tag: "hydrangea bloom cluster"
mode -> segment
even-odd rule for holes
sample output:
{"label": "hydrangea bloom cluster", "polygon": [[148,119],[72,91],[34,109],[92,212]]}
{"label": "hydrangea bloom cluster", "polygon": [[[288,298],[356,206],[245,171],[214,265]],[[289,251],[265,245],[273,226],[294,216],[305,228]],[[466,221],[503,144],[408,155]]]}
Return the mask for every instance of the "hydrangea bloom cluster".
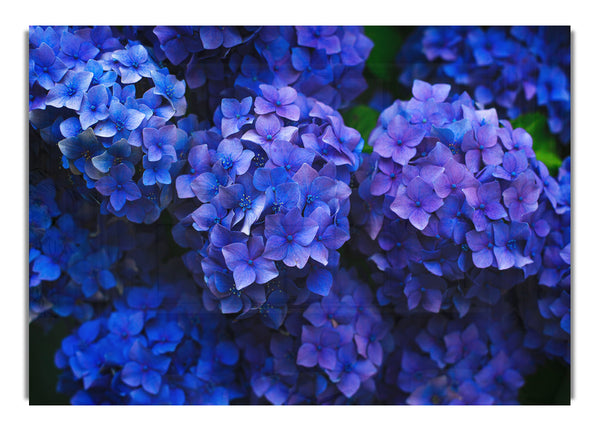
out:
{"label": "hydrangea bloom cluster", "polygon": [[183,257],[199,284],[205,287],[205,305],[210,309],[217,307],[225,314],[237,313],[242,317],[259,312],[272,327],[279,327],[285,318],[287,303],[301,304],[310,291],[323,296],[328,294],[339,260],[338,249],[349,239],[348,220],[351,172],[358,168],[363,142],[358,132],[344,125],[341,115],[330,107],[289,87],[279,88],[263,84],[258,97],[224,98],[215,115],[216,125],[208,130],[195,133],[187,162],[176,182],[178,196],[183,201],[175,213],[181,222],[174,228],[175,238],[181,246],[193,249]]}
{"label": "hydrangea bloom cluster", "polygon": [[570,36],[568,27],[490,27],[485,29],[478,27],[419,27],[407,40],[397,58],[401,73],[399,81],[409,88],[414,79],[448,83],[459,89],[470,91],[478,103],[502,109],[500,113],[512,119],[526,112],[532,112],[542,108],[547,112],[549,130],[558,136],[563,143],[570,142]]}
{"label": "hydrangea bloom cluster", "polygon": [[[412,99],[385,108],[369,138],[370,155],[360,134],[341,114],[366,87],[362,69],[373,46],[361,27],[99,27],[30,27],[29,287],[31,320],[50,328],[58,316],[72,322],[53,359],[61,374],[57,390],[78,404],[515,404],[526,379],[546,358],[570,363],[570,159],[566,159],[555,178],[535,156],[530,135],[477,104],[468,94],[450,95],[450,85],[414,81]],[[511,35],[528,41],[537,30],[514,30]],[[508,108],[492,88],[492,103]]]}
{"label": "hydrangea bloom cluster", "polygon": [[[570,300],[570,180],[568,159],[560,170],[558,180],[550,176],[544,164],[536,159],[531,147],[531,137],[522,129],[513,129],[508,121],[498,119],[495,110],[478,109],[467,93],[449,98],[450,86],[445,84],[432,85],[416,80],[413,86],[413,98],[408,101],[398,101],[383,111],[368,141],[374,151],[356,174],[360,184],[352,203],[352,219],[360,231],[351,233],[358,249],[369,257],[380,272],[373,277],[379,284],[377,299],[381,306],[391,307],[407,321],[417,324],[423,313],[433,315],[424,327],[435,326],[427,337],[423,336],[419,350],[397,359],[402,361],[398,383],[402,392],[409,394],[407,403],[426,403],[425,397],[436,397],[436,403],[458,403],[462,381],[440,358],[454,355],[455,343],[468,343],[459,348],[489,358],[489,366],[516,370],[518,374],[511,373],[510,392],[492,394],[476,379],[468,385],[469,403],[515,402],[518,389],[523,383],[522,375],[534,360],[555,356],[569,362]],[[519,337],[515,345],[526,349],[530,358],[520,356],[515,369],[508,359],[512,353],[507,350],[497,359],[498,352],[489,352],[483,326],[477,329],[468,325],[480,314],[511,315],[508,297],[516,303],[523,323],[498,336]],[[418,369],[424,386],[406,383]],[[470,380],[483,359],[478,358]],[[415,338],[408,336],[402,343],[412,342]],[[423,360],[423,353],[432,357]]]}

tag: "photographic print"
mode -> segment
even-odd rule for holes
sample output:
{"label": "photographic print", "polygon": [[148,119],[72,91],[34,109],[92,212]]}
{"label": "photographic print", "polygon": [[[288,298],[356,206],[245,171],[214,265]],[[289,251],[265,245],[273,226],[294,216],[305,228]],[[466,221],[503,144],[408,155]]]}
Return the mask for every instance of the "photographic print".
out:
{"label": "photographic print", "polygon": [[571,28],[566,26],[31,26],[28,33],[29,99],[29,404],[142,405],[450,405],[571,404]]}

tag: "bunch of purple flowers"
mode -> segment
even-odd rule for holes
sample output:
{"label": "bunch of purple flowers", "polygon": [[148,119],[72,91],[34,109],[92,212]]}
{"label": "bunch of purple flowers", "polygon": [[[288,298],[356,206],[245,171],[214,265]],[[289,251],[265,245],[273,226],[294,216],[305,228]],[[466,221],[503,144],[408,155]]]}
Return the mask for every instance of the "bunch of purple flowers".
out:
{"label": "bunch of purple flowers", "polygon": [[[51,327],[58,315],[75,323],[53,358],[62,375],[57,390],[68,395],[72,404],[441,404],[515,404],[526,377],[548,358],[570,363],[570,159],[565,159],[555,178],[536,157],[531,136],[464,94],[451,94],[450,85],[411,80],[413,98],[396,102],[383,111],[366,144],[360,133],[343,120],[344,109],[367,87],[362,73],[373,44],[359,27],[34,27],[30,28],[30,281],[30,319]],[[479,65],[499,73],[515,61],[529,72],[505,88],[485,87],[489,80],[468,69],[460,85],[476,85],[476,101],[497,104],[517,116],[512,103],[549,91],[547,108],[568,105],[560,79],[534,87],[527,61],[550,62],[541,42],[547,40],[546,30],[513,28],[509,34],[533,47],[535,60],[499,31],[468,28],[427,30],[426,56],[456,62],[466,51],[459,37],[442,39],[444,32],[465,34]],[[557,63],[568,64],[568,57],[558,48]]]}
{"label": "bunch of purple flowers", "polygon": [[[266,315],[272,326],[279,327],[286,315],[286,303],[293,300],[298,304],[308,291],[327,296],[339,261],[338,249],[349,239],[348,220],[351,172],[358,166],[363,142],[358,132],[344,125],[341,115],[328,106],[311,98],[307,98],[290,87],[277,88],[263,83],[258,97],[224,98],[215,115],[215,127],[195,134],[186,165],[176,182],[178,197],[185,200],[175,212],[181,221],[175,228],[176,238],[181,246],[194,249],[185,256],[186,263],[200,284],[205,287],[205,305],[212,310],[218,305],[224,314],[239,313],[243,316],[259,312]],[[277,288],[282,283],[301,283],[295,290]]]}
{"label": "bunch of purple flowers", "polygon": [[549,130],[565,144],[570,141],[570,36],[568,27],[514,27],[419,27],[407,40],[397,58],[401,71],[399,82],[410,88],[414,79],[450,83],[457,90],[466,90],[472,93],[476,102],[501,109],[500,113],[512,119],[522,114],[544,108],[547,113]]}
{"label": "bunch of purple flowers", "polygon": [[[508,121],[498,120],[495,110],[477,109],[466,93],[447,103],[450,87],[444,84],[431,85],[422,81],[415,81],[411,101],[397,101],[383,112],[369,139],[373,152],[357,174],[360,184],[352,209],[355,213],[354,222],[363,228],[368,238],[357,236],[357,245],[390,279],[377,291],[381,305],[393,303],[401,310],[422,309],[434,313],[453,308],[462,316],[479,303],[496,304],[505,291],[535,275],[543,285],[554,286],[568,273],[569,221],[563,216],[569,205],[560,186],[543,164],[535,159],[531,137],[522,129],[513,129]],[[550,245],[556,243],[556,253],[550,254]],[[565,233],[557,233],[564,227],[568,228]]]}

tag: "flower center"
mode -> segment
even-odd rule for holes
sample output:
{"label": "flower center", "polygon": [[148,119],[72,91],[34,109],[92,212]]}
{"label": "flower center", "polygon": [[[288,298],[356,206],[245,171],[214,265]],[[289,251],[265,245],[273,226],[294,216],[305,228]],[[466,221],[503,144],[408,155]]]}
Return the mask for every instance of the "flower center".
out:
{"label": "flower center", "polygon": [[241,207],[243,211],[245,211],[251,208],[252,204],[252,200],[251,197],[244,193],[241,198],[239,203],[240,209]]}
{"label": "flower center", "polygon": [[222,164],[223,168],[227,170],[231,168],[233,165],[230,155],[222,160]]}
{"label": "flower center", "polygon": [[292,242],[293,240],[293,236],[291,235],[287,235],[286,239],[288,242]]}
{"label": "flower center", "polygon": [[517,244],[516,240],[512,239],[507,242],[507,248],[511,250],[515,250],[517,248]]}

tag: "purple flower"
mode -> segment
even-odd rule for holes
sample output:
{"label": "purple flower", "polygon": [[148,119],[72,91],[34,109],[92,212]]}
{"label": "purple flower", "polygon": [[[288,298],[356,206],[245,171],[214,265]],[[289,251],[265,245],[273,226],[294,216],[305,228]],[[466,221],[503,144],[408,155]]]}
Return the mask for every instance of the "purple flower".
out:
{"label": "purple flower", "polygon": [[370,188],[371,193],[375,196],[379,196],[384,194],[388,194],[391,196],[396,196],[398,188],[402,183],[402,166],[395,163],[390,159],[380,159],[378,162],[378,171],[374,176]]}
{"label": "purple flower", "polygon": [[33,70],[38,83],[44,89],[48,90],[55,86],[55,83],[59,82],[68,71],[68,67],[57,57],[52,49],[46,43],[42,43],[38,48],[30,51],[30,60],[33,60],[34,64],[34,68]]}
{"label": "purple flower", "polygon": [[415,99],[422,102],[426,102],[432,100],[438,103],[444,102],[448,96],[451,88],[449,84],[438,84],[432,85],[426,82],[416,79],[415,79],[413,83],[412,89],[412,93]]}
{"label": "purple flower", "polygon": [[493,174],[494,177],[503,179],[509,181],[515,180],[519,174],[527,169],[528,165],[528,161],[525,153],[521,151],[515,152],[508,152],[504,154],[503,162],[501,166],[497,166]]}
{"label": "purple flower", "polygon": [[493,388],[498,386],[503,387],[505,386],[514,391],[518,390],[524,383],[524,379],[517,370],[512,368],[511,360],[505,352],[502,350],[492,358],[489,363],[476,374],[474,379],[479,386],[483,388]]}
{"label": "purple flower", "polygon": [[336,384],[338,389],[348,398],[352,397],[358,390],[362,382],[364,382],[376,373],[377,369],[370,360],[359,360],[354,343],[347,343],[338,350],[336,365],[333,370],[326,370],[329,377]]}
{"label": "purple flower", "polygon": [[498,142],[497,128],[491,124],[487,124],[473,131],[466,133],[463,139],[461,148],[465,153],[465,162],[468,169],[472,172],[477,172],[480,170],[482,161],[487,165],[492,165],[496,166],[502,164],[503,152]]}
{"label": "purple flower", "polygon": [[398,375],[396,382],[399,388],[406,392],[410,393],[434,377],[436,377],[440,371],[435,362],[428,357],[416,353],[409,350],[405,350],[402,354],[401,366],[401,370]]}
{"label": "purple flower", "polygon": [[131,179],[134,172],[124,164],[120,164],[110,169],[110,174],[99,179],[96,183],[96,188],[102,195],[110,197],[110,203],[117,212],[122,209],[126,201],[131,201],[141,198],[141,193],[137,185]]}
{"label": "purple flower", "polygon": [[[221,186],[217,197],[224,208],[233,209],[234,213],[234,217],[232,221],[232,226],[234,226],[243,220],[244,222],[241,231],[249,236],[251,226],[259,219],[265,207],[266,198],[265,194],[255,189],[252,183],[252,176],[248,174],[238,177],[238,182],[226,187]],[[203,176],[199,176],[196,181]]]}
{"label": "purple flower", "polygon": [[130,361],[125,364],[121,374],[121,378],[123,382],[132,387],[137,387],[141,385],[144,390],[151,394],[158,394],[162,383],[162,377],[167,371],[169,367],[171,359],[154,354],[142,346],[141,342],[136,340],[131,349],[129,355]]}
{"label": "purple flower", "polygon": [[211,203],[203,204],[190,215],[194,221],[193,227],[197,230],[202,231],[209,231],[214,225],[219,224],[229,229],[231,228],[231,224],[234,214],[234,213],[223,207],[218,200],[215,200]]}
{"label": "purple flower", "polygon": [[338,28],[334,26],[296,26],[298,45],[325,50],[327,55],[336,54],[341,51],[341,44],[339,39],[335,34]]}
{"label": "purple flower", "polygon": [[102,173],[108,173],[111,167],[116,166],[122,163],[124,164],[132,170],[136,170],[134,165],[139,161],[140,156],[140,152],[132,152],[132,147],[126,139],[122,139],[110,145],[110,147],[100,154],[92,158],[92,162],[95,168]]}
{"label": "purple flower", "polygon": [[254,110],[256,114],[263,115],[275,112],[279,116],[296,122],[300,117],[300,109],[292,103],[297,99],[297,91],[290,87],[284,87],[278,90],[274,86],[266,85],[260,85],[263,97],[256,97]]}
{"label": "purple flower", "polygon": [[443,293],[446,289],[446,283],[443,278],[426,273],[410,277],[406,284],[404,291],[408,301],[408,307],[410,311],[420,304],[425,310],[435,313],[439,312],[442,301]]}
{"label": "purple flower", "polygon": [[236,27],[229,27],[201,26],[199,31],[202,44],[205,49],[215,49],[223,46],[226,48],[231,48],[241,43],[242,39]]}
{"label": "purple flower", "polygon": [[356,328],[356,333],[354,336],[354,340],[356,344],[358,353],[363,357],[370,360],[374,365],[379,366],[382,364],[383,358],[383,348],[381,342],[388,331],[388,326],[382,321],[374,319],[369,316],[362,316],[358,318],[355,326]]}
{"label": "purple flower", "polygon": [[444,340],[447,351],[444,359],[448,364],[453,364],[466,358],[473,358],[478,362],[488,351],[486,344],[481,338],[477,326],[474,324],[470,324],[467,328],[462,331],[457,331],[451,332],[444,336]]}
{"label": "purple flower", "polygon": [[327,209],[318,206],[310,215],[310,219],[316,221],[319,226],[313,242],[310,247],[310,254],[311,258],[324,265],[328,264],[330,251],[334,251],[340,248],[344,243],[350,239],[349,233],[334,224],[334,220]]}
{"label": "purple flower", "polygon": [[163,157],[171,159],[171,161],[176,161],[177,157],[175,149],[175,145],[177,141],[177,129],[175,125],[166,125],[159,129],[146,127],[142,130],[143,144],[147,152],[148,161],[153,162],[160,161]]}
{"label": "purple flower", "polygon": [[300,205],[305,214],[310,214],[318,207],[329,209],[328,203],[336,197],[343,200],[350,196],[351,191],[346,184],[326,176],[319,175],[317,171],[307,164],[303,164],[292,178],[300,186]]}
{"label": "purple flower", "polygon": [[387,256],[391,264],[396,268],[403,268],[407,266],[410,261],[418,261],[420,258],[422,247],[417,237],[413,228],[404,220],[397,219],[391,222],[380,234],[377,239],[379,245],[383,250],[387,252]]}
{"label": "purple flower", "polygon": [[336,352],[337,347],[340,341],[340,337],[338,333],[329,328],[317,328],[303,325],[301,339],[303,343],[298,350],[297,357],[297,364],[307,367],[313,367],[318,364],[322,369],[331,370],[335,367],[337,361]]}
{"label": "purple flower", "polygon": [[248,171],[251,162],[255,154],[252,150],[245,149],[239,139],[225,139],[220,142],[216,152],[216,157],[221,163],[221,165],[225,171],[229,172],[231,177],[242,175]]}
{"label": "purple flower", "polygon": [[58,146],[63,155],[68,159],[73,161],[73,165],[81,172],[90,175],[96,170],[92,160],[103,152],[103,148],[92,131],[89,129],[73,137],[62,140],[58,143]]}
{"label": "purple flower", "polygon": [[176,189],[179,198],[190,198],[195,196],[191,186],[194,180],[201,174],[210,170],[211,164],[211,156],[207,144],[193,146],[188,153],[189,174],[179,175],[176,180]]}
{"label": "purple flower", "polygon": [[529,170],[519,175],[515,181],[502,194],[505,204],[508,208],[511,220],[516,221],[522,221],[524,216],[533,212],[538,208],[538,199],[542,190],[537,177]]}
{"label": "purple flower", "polygon": [[488,220],[500,220],[508,215],[504,207],[500,202],[501,192],[500,184],[496,181],[483,184],[476,188],[472,187],[463,189],[467,202],[474,209],[471,218],[477,231],[483,231],[489,223]]}
{"label": "purple flower", "polygon": [[185,26],[170,27],[166,26],[157,26],[152,30],[160,42],[160,46],[169,61],[175,65],[178,65],[188,57],[190,53],[198,52],[202,50],[202,44],[195,27]]}
{"label": "purple flower", "polygon": [[180,325],[177,322],[161,316],[161,317],[153,319],[144,327],[149,342],[152,346],[151,350],[154,355],[160,355],[166,353],[173,352],[181,341],[184,335],[184,331]]}
{"label": "purple flower", "polygon": [[267,240],[263,257],[273,260],[282,260],[285,265],[292,267],[296,266],[301,269],[306,265],[310,255],[310,250],[309,246],[313,241],[320,226],[314,220],[302,217],[299,208],[294,208],[289,213],[285,214],[268,215],[265,219],[265,236]]}
{"label": "purple flower", "polygon": [[287,171],[289,175],[294,175],[303,164],[312,165],[315,154],[313,150],[299,147],[287,141],[277,140],[273,142],[270,148],[270,158],[265,167],[269,168],[273,165],[278,167],[282,167]]}
{"label": "purple flower", "polygon": [[433,181],[433,185],[436,192],[439,197],[444,199],[450,195],[459,195],[463,189],[477,186],[478,182],[463,164],[458,163],[454,159],[450,159],[444,166],[444,172]]}
{"label": "purple flower", "polygon": [[67,31],[64,31],[61,36],[59,57],[63,61],[65,65],[71,69],[77,66],[84,66],[88,60],[95,58],[98,54],[101,51],[91,43],[76,35],[72,34]]}
{"label": "purple flower", "polygon": [[487,268],[493,265],[494,261],[494,256],[493,252],[495,244],[494,237],[494,231],[491,225],[487,225],[484,231],[477,231],[473,230],[466,233],[466,240],[469,247],[472,251],[472,257],[474,265],[479,268]]}
{"label": "purple flower", "polygon": [[420,177],[415,177],[409,183],[406,189],[405,193],[399,194],[390,206],[390,209],[401,218],[409,220],[413,226],[420,230],[424,229],[427,225],[431,214],[440,208],[443,204],[443,200],[436,195],[433,188]]}
{"label": "purple flower", "polygon": [[388,123],[387,133],[380,135],[372,144],[374,151],[386,158],[391,158],[397,163],[405,166],[416,153],[416,147],[422,140],[426,134],[426,130],[419,127],[412,126],[403,116],[397,115]]}
{"label": "purple flower", "polygon": [[221,113],[223,114],[223,118],[221,121],[221,127],[222,135],[226,138],[238,132],[247,124],[251,124],[254,120],[254,116],[249,113],[252,107],[252,97],[248,96],[240,101],[236,99],[224,98],[221,102]]}
{"label": "purple flower", "polygon": [[255,282],[259,284],[264,284],[276,277],[278,272],[274,262],[263,257],[264,246],[262,237],[251,236],[246,244],[242,243],[235,243],[229,244],[222,248],[223,255],[228,268],[233,271],[233,275],[237,289],[240,290]]}
{"label": "purple flower", "polygon": [[513,221],[510,225],[502,223],[494,223],[493,225],[495,246],[494,244],[494,254],[498,263],[498,270],[505,270],[514,266],[521,268],[526,265],[533,262],[529,257],[524,256],[523,251],[526,244],[531,234],[529,224]]}
{"label": "purple flower", "polygon": [[213,168],[213,172],[203,172],[191,181],[191,189],[195,196],[202,202],[210,202],[219,192],[221,186],[227,186],[228,184],[229,178],[226,172],[219,166]]}
{"label": "purple flower", "polygon": [[288,126],[282,127],[282,122],[275,114],[267,114],[269,115],[259,116],[255,124],[255,128],[248,131],[243,135],[241,139],[250,141],[265,147],[268,150],[272,143],[276,140],[290,141],[297,128],[292,126]]}

